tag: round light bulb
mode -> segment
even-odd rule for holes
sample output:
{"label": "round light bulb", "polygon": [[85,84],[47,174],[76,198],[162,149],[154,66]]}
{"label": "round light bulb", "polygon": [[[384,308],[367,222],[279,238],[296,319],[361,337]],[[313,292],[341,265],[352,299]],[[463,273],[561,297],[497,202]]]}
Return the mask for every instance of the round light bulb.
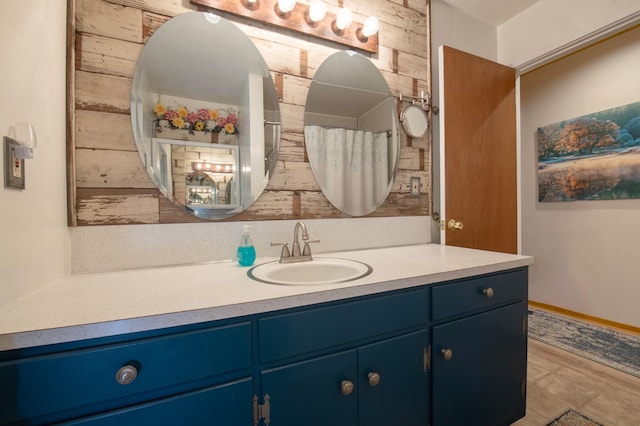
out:
{"label": "round light bulb", "polygon": [[374,16],[370,16],[372,17],[368,17],[364,22],[364,25],[362,29],[362,35],[365,37],[369,37],[377,33],[379,29],[379,19]]}
{"label": "round light bulb", "polygon": [[287,13],[294,9],[296,2],[295,0],[278,0],[278,6],[279,10],[283,13]]}
{"label": "round light bulb", "polygon": [[350,9],[346,8],[340,8],[336,16],[336,26],[339,30],[343,30],[347,28],[351,25],[352,21],[352,13]]}
{"label": "round light bulb", "polygon": [[319,22],[325,17],[327,10],[326,6],[322,0],[311,0],[309,8],[309,18],[314,22]]}

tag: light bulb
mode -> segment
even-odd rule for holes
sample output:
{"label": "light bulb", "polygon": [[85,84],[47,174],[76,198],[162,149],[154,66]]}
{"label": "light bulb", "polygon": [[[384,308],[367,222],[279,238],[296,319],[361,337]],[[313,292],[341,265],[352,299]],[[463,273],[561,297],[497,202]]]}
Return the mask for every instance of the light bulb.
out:
{"label": "light bulb", "polygon": [[296,0],[278,0],[278,3],[277,3],[279,11],[283,13],[287,13],[293,10],[296,4]]}
{"label": "light bulb", "polygon": [[327,10],[326,6],[322,0],[311,0],[309,8],[309,19],[314,22],[319,22],[325,17]]}
{"label": "light bulb", "polygon": [[347,8],[340,8],[337,14],[336,19],[336,27],[341,31],[347,28],[351,25],[352,21],[352,12]]}
{"label": "light bulb", "polygon": [[377,33],[379,29],[379,19],[374,16],[370,16],[372,17],[368,17],[364,22],[364,25],[362,29],[362,35],[365,37],[369,37]]}

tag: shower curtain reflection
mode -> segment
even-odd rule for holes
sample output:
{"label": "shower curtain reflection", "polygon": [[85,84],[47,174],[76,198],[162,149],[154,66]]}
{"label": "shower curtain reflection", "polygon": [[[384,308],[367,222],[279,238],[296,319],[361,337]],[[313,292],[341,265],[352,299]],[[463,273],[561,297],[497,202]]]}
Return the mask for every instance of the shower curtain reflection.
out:
{"label": "shower curtain reflection", "polygon": [[388,195],[394,162],[390,159],[394,150],[389,148],[388,131],[377,132],[315,126],[305,126],[305,141],[311,167],[317,182],[321,182],[323,192],[330,202],[340,210],[354,216],[361,216],[373,212],[384,200]]}

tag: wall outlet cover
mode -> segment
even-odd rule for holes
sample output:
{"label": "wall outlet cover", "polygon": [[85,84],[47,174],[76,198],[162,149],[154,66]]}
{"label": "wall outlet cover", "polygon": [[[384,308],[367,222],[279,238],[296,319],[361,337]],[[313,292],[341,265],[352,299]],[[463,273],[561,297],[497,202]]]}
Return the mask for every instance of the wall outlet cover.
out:
{"label": "wall outlet cover", "polygon": [[411,196],[419,196],[420,194],[420,177],[411,177],[410,182],[410,192]]}
{"label": "wall outlet cover", "polygon": [[21,190],[25,190],[25,168],[24,159],[15,158],[15,148],[19,146],[18,142],[11,138],[4,136],[4,164],[5,188],[12,188]]}

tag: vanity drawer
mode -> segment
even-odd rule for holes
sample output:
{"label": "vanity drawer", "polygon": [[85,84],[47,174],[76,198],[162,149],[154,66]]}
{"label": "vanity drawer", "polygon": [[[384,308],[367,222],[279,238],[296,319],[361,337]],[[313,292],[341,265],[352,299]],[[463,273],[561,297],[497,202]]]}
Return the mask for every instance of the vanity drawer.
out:
{"label": "vanity drawer", "polygon": [[424,288],[422,289],[376,297],[360,301],[349,302],[259,319],[259,345],[261,362],[267,362],[337,346],[355,343],[360,340],[387,333],[391,333],[426,323],[428,319],[428,291]]}
{"label": "vanity drawer", "polygon": [[493,307],[510,301],[527,300],[527,269],[520,269],[503,273],[456,282],[433,286],[431,295],[432,301],[431,311],[433,320],[437,320]]}
{"label": "vanity drawer", "polygon": [[[0,388],[3,399],[0,415],[0,424],[21,419],[27,419],[69,409],[139,394],[250,367],[251,363],[251,325],[247,322],[229,326],[195,331],[88,349],[78,350],[8,362],[0,364]],[[116,379],[123,366],[134,366],[138,375],[130,384],[120,384]]]}
{"label": "vanity drawer", "polygon": [[251,425],[253,421],[252,414],[247,401],[251,401],[253,392],[251,379],[244,379],[236,382],[211,387],[181,395],[171,397],[90,417],[67,422],[60,424],[66,426],[107,426],[142,425]]}

